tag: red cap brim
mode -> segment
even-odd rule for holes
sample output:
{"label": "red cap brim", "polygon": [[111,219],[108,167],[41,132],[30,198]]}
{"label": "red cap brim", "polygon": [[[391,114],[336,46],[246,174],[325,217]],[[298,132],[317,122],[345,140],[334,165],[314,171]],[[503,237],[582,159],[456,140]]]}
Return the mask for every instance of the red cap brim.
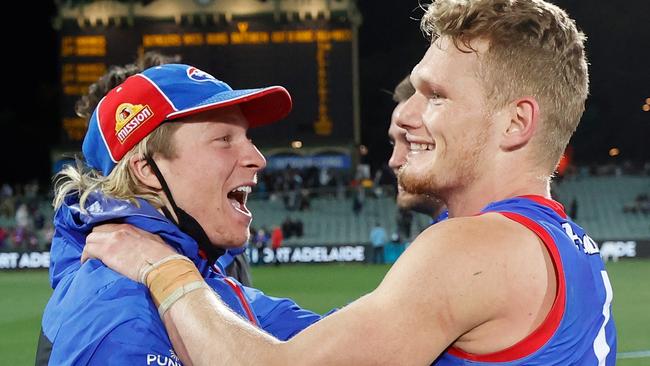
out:
{"label": "red cap brim", "polygon": [[231,99],[221,100],[184,110],[171,113],[167,116],[167,120],[174,120],[206,111],[235,105],[239,105],[245,117],[249,123],[249,128],[264,126],[278,121],[286,117],[292,109],[292,100],[290,95],[284,87],[278,86],[271,87],[255,90],[248,94],[241,95]]}

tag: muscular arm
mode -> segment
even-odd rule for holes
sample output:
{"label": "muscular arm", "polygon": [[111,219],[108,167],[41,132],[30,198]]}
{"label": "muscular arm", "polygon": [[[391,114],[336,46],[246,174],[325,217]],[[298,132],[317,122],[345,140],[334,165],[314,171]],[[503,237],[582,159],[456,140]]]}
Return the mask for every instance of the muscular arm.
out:
{"label": "muscular arm", "polygon": [[[194,365],[283,365],[292,364],[365,365],[392,364],[415,365],[429,364],[451,344],[461,345],[468,351],[490,352],[504,348],[523,338],[543,319],[547,279],[544,257],[540,255],[540,245],[535,236],[528,236],[499,215],[450,220],[432,227],[419,236],[388,273],[376,290],[306,329],[287,342],[280,342],[239,318],[208,290],[197,290],[178,300],[163,317],[166,327],[176,329]],[[527,309],[518,311],[535,317],[522,327],[521,319],[508,315],[515,306]],[[503,337],[493,336],[509,328],[516,330]],[[471,341],[474,334],[484,337],[482,343]],[[513,291],[519,299],[511,306]],[[205,339],[219,340],[207,345]],[[531,262],[526,257],[538,258]],[[520,325],[513,328],[511,322]]]}
{"label": "muscular arm", "polygon": [[[303,365],[340,364],[344,365],[409,364],[419,365],[429,363],[454,340],[461,330],[452,328],[449,315],[443,309],[438,317],[431,309],[442,307],[446,301],[437,300],[446,295],[436,296],[426,287],[441,287],[447,276],[428,279],[429,267],[428,260],[415,250],[409,257],[404,256],[376,290],[308,328],[287,342],[280,342],[264,334],[232,314],[210,291],[196,291],[179,300],[166,314],[164,320],[167,325],[175,325],[195,365],[227,364],[232,365]],[[210,347],[205,347],[205,337],[221,340]],[[444,272],[449,272],[438,266]]]}

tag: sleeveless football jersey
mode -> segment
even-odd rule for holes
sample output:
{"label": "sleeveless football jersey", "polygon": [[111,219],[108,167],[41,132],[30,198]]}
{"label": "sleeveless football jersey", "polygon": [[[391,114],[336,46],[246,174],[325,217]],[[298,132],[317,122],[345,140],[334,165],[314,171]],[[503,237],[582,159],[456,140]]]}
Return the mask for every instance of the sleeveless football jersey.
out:
{"label": "sleeveless football jersey", "polygon": [[612,289],[596,243],[577,225],[567,216],[561,204],[540,196],[522,196],[488,204],[481,213],[495,212],[519,223],[534,232],[543,242],[553,262],[557,279],[557,294],[547,317],[539,327],[524,339],[509,348],[490,354],[476,355],[451,347],[434,362],[435,366],[480,365],[525,365],[529,366],[570,365],[614,365],[616,356],[616,331],[611,312]]}

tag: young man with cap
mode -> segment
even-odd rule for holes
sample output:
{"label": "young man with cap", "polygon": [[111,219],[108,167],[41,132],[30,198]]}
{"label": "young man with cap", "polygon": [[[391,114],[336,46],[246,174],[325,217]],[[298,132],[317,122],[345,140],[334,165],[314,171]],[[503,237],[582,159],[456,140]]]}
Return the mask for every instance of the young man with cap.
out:
{"label": "young man with cap", "polygon": [[[123,82],[130,76],[140,73],[148,68],[165,64],[176,63],[180,63],[181,59],[180,55],[169,55],[154,51],[147,51],[138,57],[133,63],[122,66],[114,65],[110,67],[108,71],[89,87],[88,92],[79,99],[75,105],[75,113],[81,118],[89,120],[98,104],[108,92],[116,87]],[[225,269],[225,273],[236,279],[245,286],[251,286],[250,267],[245,253],[246,247],[241,247],[228,249],[217,259],[217,263],[220,267]]]}
{"label": "young man with cap", "polygon": [[[167,64],[150,68],[128,78],[105,96],[94,110],[83,144],[83,153],[87,166],[68,167],[61,173],[55,188],[55,232],[51,252],[50,278],[54,291],[44,313],[42,324],[45,341],[51,343],[50,354],[39,357],[39,362],[60,365],[113,364],[154,364],[179,365],[178,357],[186,350],[172,347],[173,331],[166,332],[159,314],[166,306],[160,298],[149,296],[147,288],[112,271],[96,260],[80,264],[80,258],[88,236],[93,230],[107,230],[108,224],[127,223],[142,230],[119,234],[161,239],[187,260],[205,281],[198,287],[184,287],[183,293],[205,288],[218,293],[231,308],[252,324],[281,339],[287,339],[319,319],[319,315],[300,309],[292,301],[269,297],[254,289],[245,287],[226,275],[216,261],[225,251],[242,246],[248,238],[251,215],[246,206],[247,196],[256,182],[256,173],[265,166],[265,159],[246,135],[247,129],[268,124],[284,118],[292,108],[288,91],[278,86],[259,89],[233,90],[225,83],[190,65]],[[207,345],[220,340],[216,338],[208,340]]]}
{"label": "young man with cap", "polygon": [[[441,366],[480,365],[536,366],[615,365],[617,334],[611,312],[613,291],[595,242],[566,215],[562,206],[550,198],[550,178],[581,117],[588,92],[588,73],[584,50],[584,36],[563,10],[543,0],[438,0],[429,6],[422,22],[423,30],[432,36],[432,45],[410,75],[417,95],[427,100],[422,119],[402,121],[410,147],[407,162],[400,171],[400,181],[408,192],[438,196],[448,207],[449,218],[429,227],[409,246],[375,290],[309,327],[288,341],[275,339],[239,319],[211,292],[201,289],[177,298],[168,297],[164,290],[203,281],[198,274],[183,278],[166,269],[142,279],[153,295],[168,298],[171,305],[162,316],[167,328],[175,330],[193,365],[432,365]],[[84,255],[97,257],[131,278],[138,278],[138,268],[148,270],[152,265],[127,253],[135,245],[139,254],[153,263],[168,257],[164,245],[134,242],[122,243],[98,234]],[[169,259],[164,262],[176,271],[193,269],[180,259]],[[222,340],[207,347],[200,340],[218,336]]]}

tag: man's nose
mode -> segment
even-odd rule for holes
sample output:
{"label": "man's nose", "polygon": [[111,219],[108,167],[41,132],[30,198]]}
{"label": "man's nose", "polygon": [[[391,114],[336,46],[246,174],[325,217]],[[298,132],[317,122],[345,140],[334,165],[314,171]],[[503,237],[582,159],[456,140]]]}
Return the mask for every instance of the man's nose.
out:
{"label": "man's nose", "polygon": [[266,160],[256,146],[252,141],[248,141],[241,160],[243,166],[253,169],[257,171],[264,169],[266,166]]}
{"label": "man's nose", "polygon": [[401,128],[408,130],[416,129],[422,126],[422,102],[420,96],[416,93],[415,93],[405,101],[403,106],[400,112],[399,118],[396,119],[396,124]]}

